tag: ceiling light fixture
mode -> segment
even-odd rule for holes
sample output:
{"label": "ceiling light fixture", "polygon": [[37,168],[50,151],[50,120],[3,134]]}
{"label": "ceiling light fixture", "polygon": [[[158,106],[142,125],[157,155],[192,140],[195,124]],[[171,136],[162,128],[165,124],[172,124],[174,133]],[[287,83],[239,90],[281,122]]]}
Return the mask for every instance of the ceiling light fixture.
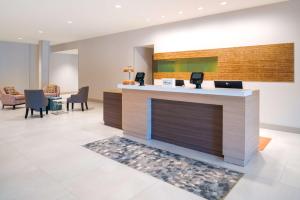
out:
{"label": "ceiling light fixture", "polygon": [[183,11],[179,11],[178,14],[181,15],[183,14]]}
{"label": "ceiling light fixture", "polygon": [[39,35],[40,34],[41,34],[45,33],[41,30],[38,30]]}
{"label": "ceiling light fixture", "polygon": [[202,7],[198,7],[198,9],[199,11],[205,9]]}
{"label": "ceiling light fixture", "polygon": [[74,23],[70,20],[66,22],[69,24],[71,24]]}
{"label": "ceiling light fixture", "polygon": [[114,6],[116,7],[115,8],[119,9],[123,7],[119,4],[118,4]]}
{"label": "ceiling light fixture", "polygon": [[224,6],[228,4],[226,1],[224,1],[219,4],[222,6]]}
{"label": "ceiling light fixture", "polygon": [[16,38],[19,40],[20,40],[24,39],[21,37]]}
{"label": "ceiling light fixture", "polygon": [[165,18],[164,14],[163,16],[162,14],[161,18]]}

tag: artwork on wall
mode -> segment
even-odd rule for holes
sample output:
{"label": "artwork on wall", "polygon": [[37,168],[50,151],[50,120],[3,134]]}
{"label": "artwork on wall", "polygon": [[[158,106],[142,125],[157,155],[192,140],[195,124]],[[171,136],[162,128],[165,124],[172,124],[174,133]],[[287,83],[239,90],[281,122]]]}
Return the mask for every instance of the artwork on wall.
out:
{"label": "artwork on wall", "polygon": [[217,70],[218,62],[218,57],[207,57],[205,58],[186,58],[180,59],[162,60],[158,60],[154,62],[154,72],[214,72]]}
{"label": "artwork on wall", "polygon": [[192,51],[178,52],[158,53],[154,54],[154,61],[157,63],[154,67],[153,73],[154,79],[169,78],[174,78],[178,79],[189,80],[192,71],[200,71],[205,72],[205,80],[239,80],[246,81],[269,82],[294,82],[294,43],[287,43],[283,44],[277,44],[239,47],[216,49]]}

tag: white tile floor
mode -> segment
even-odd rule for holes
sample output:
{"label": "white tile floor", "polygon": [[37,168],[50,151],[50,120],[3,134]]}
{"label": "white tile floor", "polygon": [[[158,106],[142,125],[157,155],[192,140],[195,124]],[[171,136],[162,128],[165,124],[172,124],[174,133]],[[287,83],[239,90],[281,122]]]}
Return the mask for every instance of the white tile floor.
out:
{"label": "white tile floor", "polygon": [[[6,109],[0,111],[0,200],[94,200],[170,200],[194,200],[202,198],[163,182],[159,180],[99,155],[82,147],[86,143],[116,135],[123,135],[120,130],[104,126],[102,119],[102,104],[90,103],[91,108],[88,112],[75,111],[59,115],[50,114],[41,119],[37,115],[33,118],[24,119],[25,108],[14,110]],[[243,168],[225,163],[218,158],[197,152],[159,142],[153,142],[149,144],[198,159],[244,172],[246,174],[233,189],[225,199],[235,199],[252,200],[279,199],[300,200],[300,135],[261,129],[261,135],[272,137],[273,139],[267,148],[252,160],[247,167]]]}

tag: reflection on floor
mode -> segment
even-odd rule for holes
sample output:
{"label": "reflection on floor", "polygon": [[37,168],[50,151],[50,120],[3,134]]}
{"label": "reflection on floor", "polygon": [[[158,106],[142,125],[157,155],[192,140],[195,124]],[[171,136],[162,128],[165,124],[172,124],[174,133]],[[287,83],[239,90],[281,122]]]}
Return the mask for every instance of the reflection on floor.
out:
{"label": "reflection on floor", "polygon": [[[0,199],[42,200],[91,200],[95,199],[116,200],[164,200],[168,199],[177,200],[198,200],[203,198],[131,168],[86,149],[82,145],[95,141],[115,136],[123,136],[120,130],[104,126],[102,120],[102,104],[90,103],[91,110],[81,113],[80,108],[63,115],[49,115],[42,118],[32,118],[24,119],[25,112],[24,108],[13,110],[8,109],[0,110]],[[239,199],[248,200],[283,199],[296,200],[300,199],[300,135],[261,129],[261,136],[273,138],[265,150],[258,153],[254,159],[244,168],[225,163],[220,158],[156,141],[149,142],[147,144],[199,160],[245,173],[238,183],[225,198],[231,200]]]}

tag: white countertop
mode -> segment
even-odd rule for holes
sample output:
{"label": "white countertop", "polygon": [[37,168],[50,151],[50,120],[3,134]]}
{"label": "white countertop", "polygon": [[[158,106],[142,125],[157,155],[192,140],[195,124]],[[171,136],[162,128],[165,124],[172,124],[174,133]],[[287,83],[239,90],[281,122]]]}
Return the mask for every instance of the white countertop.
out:
{"label": "white countertop", "polygon": [[141,86],[137,85],[128,85],[118,84],[118,88],[121,89],[137,90],[150,91],[170,92],[181,93],[201,94],[215,95],[230,96],[244,97],[252,95],[253,91],[248,89],[228,89],[212,88],[196,89],[185,87],[175,87],[173,88],[160,86],[152,85]]}

